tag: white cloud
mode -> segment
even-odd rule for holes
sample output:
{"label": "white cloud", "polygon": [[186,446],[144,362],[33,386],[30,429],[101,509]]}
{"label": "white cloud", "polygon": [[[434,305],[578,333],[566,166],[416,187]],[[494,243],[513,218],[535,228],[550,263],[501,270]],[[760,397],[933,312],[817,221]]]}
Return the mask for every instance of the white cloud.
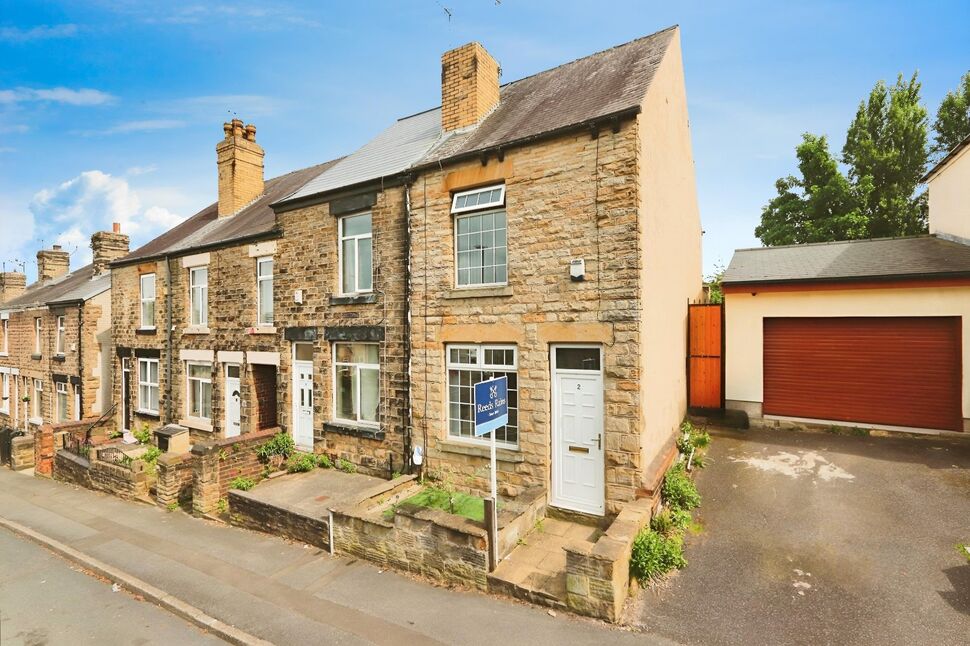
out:
{"label": "white cloud", "polygon": [[75,226],[61,233],[55,238],[54,243],[59,245],[71,254],[71,264],[72,268],[76,268],[86,265],[92,261],[92,253],[90,247],[90,235],[85,235],[79,226]]}
{"label": "white cloud", "polygon": [[123,122],[102,130],[88,130],[78,131],[81,135],[88,136],[105,135],[126,134],[142,132],[151,132],[159,130],[178,128],[185,126],[185,122],[180,120],[168,119],[148,119]]}
{"label": "white cloud", "polygon": [[87,106],[102,105],[112,103],[116,99],[113,95],[98,90],[87,88],[74,89],[62,87],[46,89],[19,87],[14,89],[0,90],[0,104],[14,104],[28,102],[50,102],[76,106]]}
{"label": "white cloud", "polygon": [[129,168],[125,171],[125,175],[131,177],[143,175],[155,172],[159,168],[155,165],[149,165],[145,166],[134,166]]}
{"label": "white cloud", "polygon": [[91,234],[100,230],[111,230],[112,223],[120,223],[122,231],[131,237],[133,248],[181,222],[183,218],[165,207],[155,204],[144,208],[136,190],[131,187],[125,178],[112,176],[99,170],[86,171],[54,188],[41,190],[35,194],[28,207],[45,238],[55,239],[65,247],[76,251],[80,258],[89,258],[87,247]]}
{"label": "white cloud", "polygon": [[0,229],[4,232],[0,236],[0,261],[7,272],[13,270],[19,271],[26,268],[19,263],[29,263],[35,251],[30,249],[30,242],[34,238],[35,228],[34,215],[11,199],[0,196]]}
{"label": "white cloud", "polygon": [[211,122],[214,115],[222,115],[228,120],[231,116],[237,115],[246,120],[276,114],[287,104],[284,100],[268,96],[239,94],[237,95],[209,95],[177,99],[157,106],[159,112],[170,114],[177,114],[196,121]]}
{"label": "white cloud", "polygon": [[78,31],[77,25],[73,24],[61,24],[57,25],[39,25],[31,28],[23,29],[16,27],[0,27],[0,41],[21,42],[59,38],[72,37],[76,35]]}

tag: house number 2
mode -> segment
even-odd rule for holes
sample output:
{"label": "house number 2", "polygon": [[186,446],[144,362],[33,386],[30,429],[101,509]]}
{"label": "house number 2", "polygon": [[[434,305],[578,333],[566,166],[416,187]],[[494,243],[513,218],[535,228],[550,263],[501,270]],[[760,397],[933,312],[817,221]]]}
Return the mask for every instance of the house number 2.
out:
{"label": "house number 2", "polygon": [[581,384],[577,384],[577,390],[581,390],[582,388]]}

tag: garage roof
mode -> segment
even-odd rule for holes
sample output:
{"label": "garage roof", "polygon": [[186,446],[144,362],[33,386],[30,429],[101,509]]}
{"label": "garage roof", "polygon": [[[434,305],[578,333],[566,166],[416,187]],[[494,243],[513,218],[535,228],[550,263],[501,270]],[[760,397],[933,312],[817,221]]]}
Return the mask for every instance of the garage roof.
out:
{"label": "garage roof", "polygon": [[741,249],[736,251],[723,277],[723,284],[756,284],[799,281],[833,281],[865,279],[970,276],[970,246],[932,235],[914,237],[875,239]]}

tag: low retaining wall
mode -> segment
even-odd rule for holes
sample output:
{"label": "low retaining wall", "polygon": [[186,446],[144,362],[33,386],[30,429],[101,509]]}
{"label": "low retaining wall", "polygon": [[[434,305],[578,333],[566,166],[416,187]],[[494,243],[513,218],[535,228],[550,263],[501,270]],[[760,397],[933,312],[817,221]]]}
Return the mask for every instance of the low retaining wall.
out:
{"label": "low retaining wall", "polygon": [[167,453],[160,456],[157,461],[156,502],[164,508],[174,504],[184,504],[192,500],[195,457],[191,454],[179,454]]}
{"label": "low retaining wall", "polygon": [[132,461],[131,467],[78,456],[68,451],[62,449],[57,451],[54,458],[53,475],[54,479],[77,485],[83,487],[112,494],[124,499],[148,501],[149,481],[146,464],[140,460]]}
{"label": "low retaining wall", "polygon": [[329,550],[329,517],[315,518],[301,513],[295,510],[272,505],[258,500],[243,491],[229,491],[230,521],[233,525],[280,536],[324,549]]}
{"label": "low retaining wall", "polygon": [[34,459],[35,475],[45,477],[52,477],[55,453],[64,446],[64,436],[69,434],[76,435],[82,435],[93,447],[108,442],[108,432],[114,425],[113,418],[102,419],[91,417],[80,420],[65,422],[57,424],[44,424],[35,428],[34,437]]}
{"label": "low retaining wall", "polygon": [[500,508],[498,516],[499,527],[498,538],[498,551],[500,561],[509,555],[526,535],[534,529],[538,521],[546,516],[547,506],[545,489],[537,486],[526,490],[515,499],[513,508],[504,510]]}
{"label": "low retaining wall", "polygon": [[31,468],[35,465],[35,439],[34,435],[24,435],[12,438],[11,443],[11,468],[14,470],[23,470]]}
{"label": "low retaining wall", "polygon": [[603,536],[592,546],[570,546],[566,548],[567,561],[566,568],[566,602],[570,609],[577,613],[614,622],[618,621],[624,604],[629,594],[630,584],[629,564],[634,540],[639,531],[650,522],[652,509],[655,503],[655,498],[644,498],[627,504],[620,512]]}
{"label": "low retaining wall", "polygon": [[236,437],[195,444],[192,449],[194,479],[192,493],[193,512],[198,515],[207,515],[218,509],[220,500],[227,499],[230,482],[237,477],[244,477],[258,480],[266,466],[256,455],[255,449],[279,432],[279,428],[270,428],[241,435]]}

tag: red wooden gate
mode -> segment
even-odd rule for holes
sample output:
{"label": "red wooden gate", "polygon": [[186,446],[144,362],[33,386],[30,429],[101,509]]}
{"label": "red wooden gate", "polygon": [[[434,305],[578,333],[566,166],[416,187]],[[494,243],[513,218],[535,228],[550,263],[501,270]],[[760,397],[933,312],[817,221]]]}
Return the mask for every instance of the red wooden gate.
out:
{"label": "red wooden gate", "polygon": [[688,402],[691,408],[723,408],[723,306],[719,304],[690,304],[688,320]]}

